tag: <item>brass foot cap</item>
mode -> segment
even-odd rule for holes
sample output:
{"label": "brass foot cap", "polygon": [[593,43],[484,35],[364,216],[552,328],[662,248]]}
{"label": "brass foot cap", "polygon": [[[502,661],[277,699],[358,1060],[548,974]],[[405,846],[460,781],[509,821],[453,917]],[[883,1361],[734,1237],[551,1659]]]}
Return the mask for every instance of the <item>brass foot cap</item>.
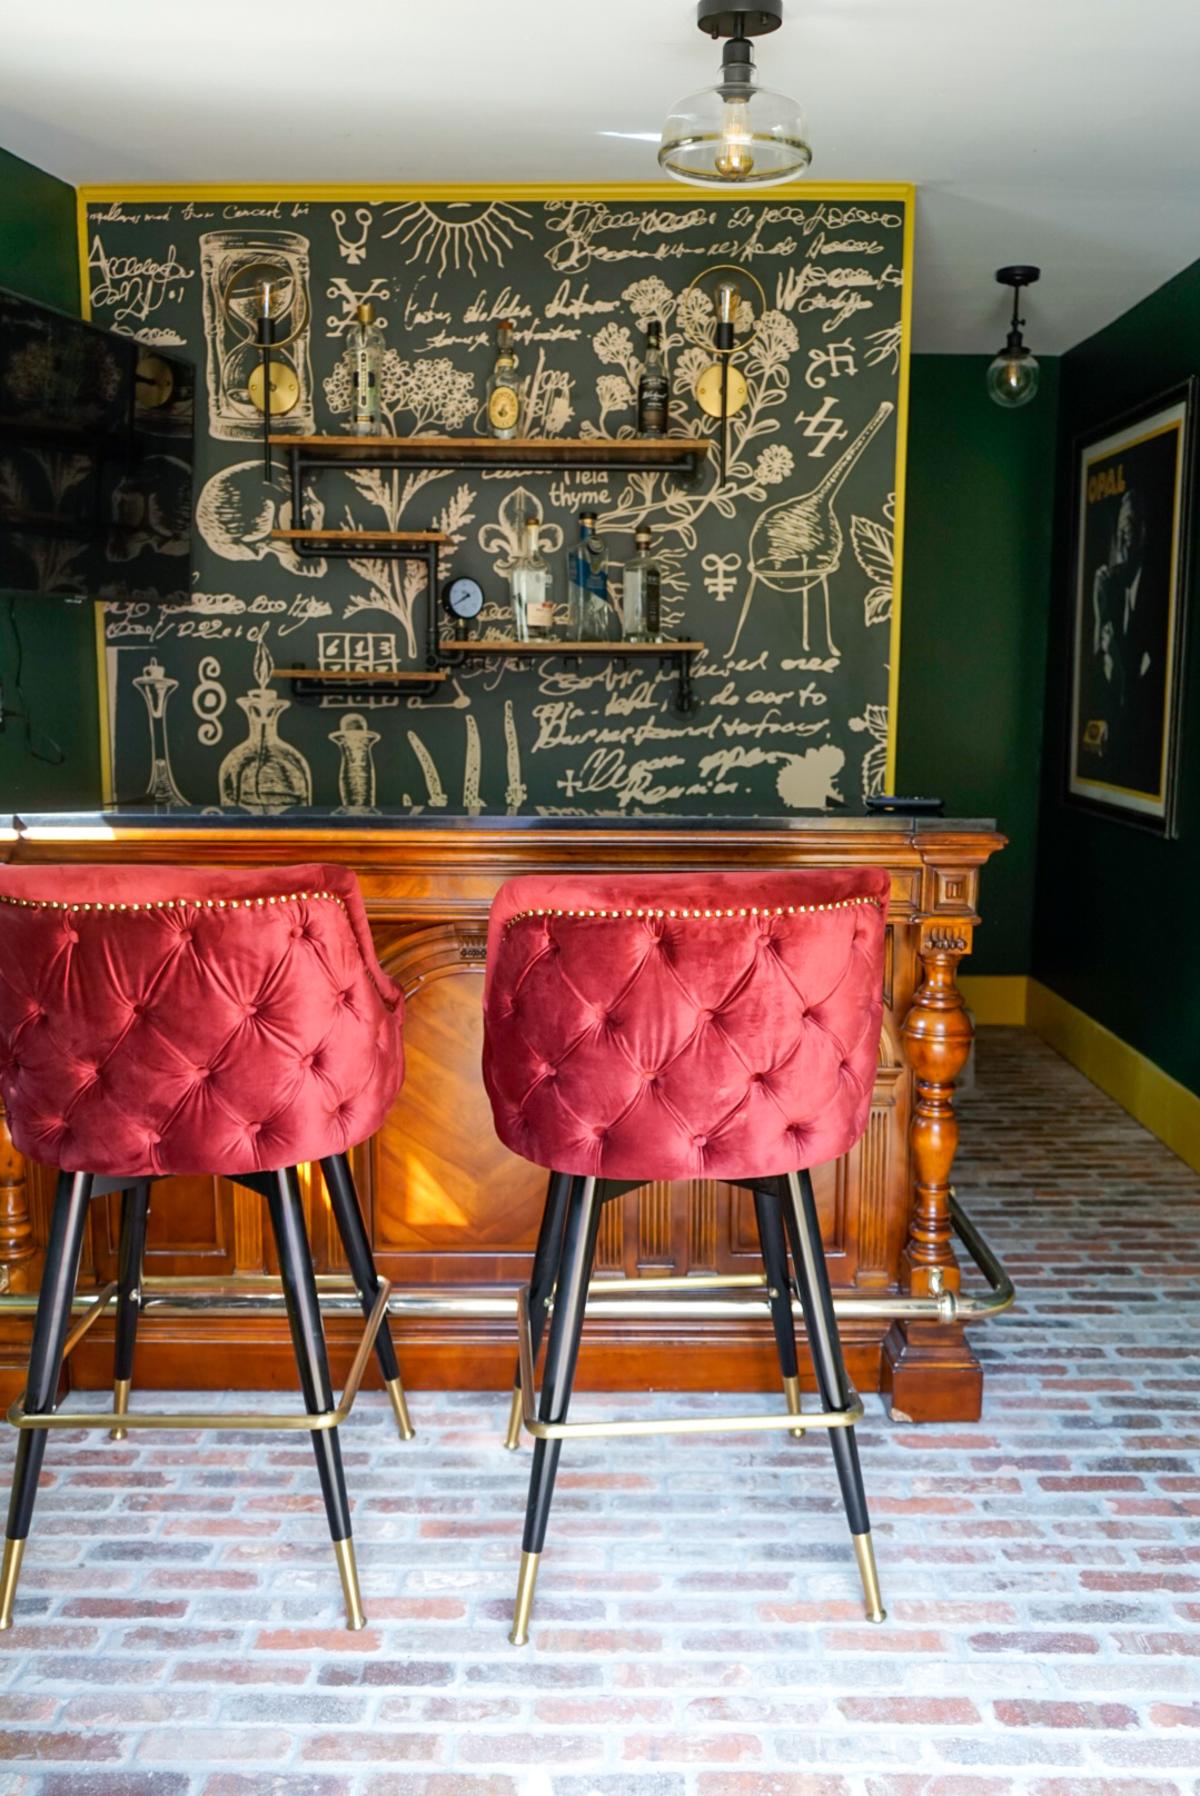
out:
{"label": "brass foot cap", "polygon": [[[799,1377],[785,1375],[782,1380],[789,1413],[799,1416],[802,1412],[800,1382]],[[806,1431],[802,1426],[789,1430],[790,1437],[794,1439],[804,1438]]]}
{"label": "brass foot cap", "polygon": [[517,1385],[513,1390],[504,1445],[507,1450],[515,1451],[519,1448],[523,1416],[521,1388]]}
{"label": "brass foot cap", "polygon": [[528,1628],[540,1560],[539,1553],[522,1552],[512,1628],[508,1636],[511,1645],[518,1647],[528,1644]]}
{"label": "brass foot cap", "polygon": [[5,1538],[3,1558],[0,1564],[0,1631],[6,1631],[13,1626],[13,1607],[25,1546],[25,1539]]}
{"label": "brass foot cap", "polygon": [[415,1433],[410,1417],[406,1397],[400,1377],[387,1381],[387,1387],[399,1433],[403,1441],[411,1440]]}
{"label": "brass foot cap", "polygon": [[[115,1415],[122,1416],[128,1412],[131,1384],[131,1379],[114,1380],[113,1391],[113,1410]],[[110,1430],[109,1440],[118,1441],[128,1438],[128,1430],[119,1424]]]}
{"label": "brass foot cap", "polygon": [[359,1631],[367,1624],[363,1609],[359,1585],[355,1552],[352,1539],[348,1538],[333,1543],[341,1580],[346,1613],[346,1626],[349,1631]]}
{"label": "brass foot cap", "polygon": [[867,1619],[873,1623],[881,1623],[886,1620],[886,1612],[882,1605],[881,1594],[871,1535],[867,1533],[851,1536],[862,1582],[866,1606]]}

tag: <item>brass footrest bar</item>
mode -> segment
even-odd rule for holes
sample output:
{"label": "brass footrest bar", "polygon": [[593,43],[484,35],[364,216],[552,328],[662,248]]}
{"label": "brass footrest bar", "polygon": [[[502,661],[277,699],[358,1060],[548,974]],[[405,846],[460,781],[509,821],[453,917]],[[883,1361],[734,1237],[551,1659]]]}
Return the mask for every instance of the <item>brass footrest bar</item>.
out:
{"label": "brass footrest bar", "polygon": [[540,1421],[535,1410],[537,1402],[527,1290],[523,1289],[517,1293],[518,1323],[518,1350],[521,1379],[520,1392],[523,1426],[535,1439],[596,1438],[684,1434],[795,1431],[800,1421],[805,1429],[850,1427],[862,1418],[864,1410],[861,1398],[852,1390],[845,1410],[773,1414],[685,1417],[637,1421],[569,1422],[552,1423]]}
{"label": "brass footrest bar", "polygon": [[[594,1318],[674,1319],[682,1315],[701,1320],[728,1320],[758,1312],[768,1299],[763,1274],[623,1279],[597,1277],[589,1286],[588,1315]],[[953,1227],[972,1261],[991,1289],[983,1298],[944,1290],[927,1294],[834,1292],[833,1305],[837,1319],[921,1320],[948,1323],[983,1320],[1008,1308],[1016,1298],[1013,1284],[1002,1263],[957,1197],[951,1194],[950,1208]],[[250,1311],[284,1311],[284,1297],[278,1279],[241,1274],[235,1279],[146,1277],[141,1281],[142,1315],[184,1316],[197,1310],[232,1318]],[[463,1319],[512,1318],[515,1291],[467,1286],[389,1287],[388,1312],[395,1317]],[[360,1304],[352,1282],[343,1275],[319,1275],[316,1280],[323,1313],[356,1312]],[[35,1313],[37,1294],[0,1294],[0,1317]],[[113,1291],[109,1287],[75,1296],[73,1309],[87,1317],[109,1301]],[[793,1301],[793,1311],[801,1317],[800,1305]]]}
{"label": "brass footrest bar", "polygon": [[[391,1288],[388,1280],[380,1279],[376,1298],[362,1334],[340,1399],[333,1410],[317,1414],[116,1411],[27,1414],[23,1406],[24,1392],[8,1409],[8,1421],[19,1429],[110,1429],[115,1425],[124,1430],[142,1429],[323,1431],[338,1427],[349,1415],[357,1397],[378,1332],[387,1314]],[[64,1361],[99,1319],[118,1289],[114,1282],[103,1288],[68,1336],[64,1349]]]}

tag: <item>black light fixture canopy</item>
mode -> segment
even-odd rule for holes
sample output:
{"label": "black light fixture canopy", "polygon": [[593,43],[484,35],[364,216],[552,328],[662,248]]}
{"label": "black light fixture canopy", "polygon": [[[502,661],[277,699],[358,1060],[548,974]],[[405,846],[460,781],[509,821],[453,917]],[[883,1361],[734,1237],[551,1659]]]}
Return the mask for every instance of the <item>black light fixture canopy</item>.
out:
{"label": "black light fixture canopy", "polygon": [[1037,265],[1008,265],[997,270],[995,276],[997,282],[1013,289],[1012,317],[1006,342],[990,364],[987,375],[988,392],[993,401],[1006,409],[1014,409],[1029,403],[1036,394],[1040,373],[1037,361],[1024,342],[1022,331],[1025,321],[1019,314],[1021,291],[1040,280],[1041,270]]}
{"label": "black light fixture canopy", "polygon": [[698,0],[697,21],[700,29],[713,38],[751,37],[767,34],[779,28],[783,19],[783,0],[759,0],[756,5],[746,8],[732,7],[716,4],[711,0]]}
{"label": "black light fixture canopy", "polygon": [[712,39],[726,39],[718,84],[678,102],[664,126],[658,158],[661,167],[680,181],[707,186],[768,186],[787,181],[804,172],[811,160],[806,124],[796,101],[758,86],[751,39],[776,31],[783,22],[783,0],[760,0],[748,7],[731,7],[712,0],[698,0],[697,26]]}

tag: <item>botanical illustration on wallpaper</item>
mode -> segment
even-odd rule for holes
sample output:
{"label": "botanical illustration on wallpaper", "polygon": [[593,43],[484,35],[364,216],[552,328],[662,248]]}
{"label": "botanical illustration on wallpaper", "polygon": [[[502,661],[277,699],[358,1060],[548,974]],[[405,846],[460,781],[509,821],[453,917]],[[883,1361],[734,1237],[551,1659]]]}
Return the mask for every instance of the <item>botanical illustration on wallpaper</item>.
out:
{"label": "botanical illustration on wallpaper", "polygon": [[[858,803],[884,784],[894,579],[905,201],[889,198],[825,199],[392,200],[104,199],[87,208],[88,275],[93,318],[147,342],[181,347],[199,363],[193,589],[182,605],[111,604],[104,615],[115,799],[276,813],[312,805],[350,815],[400,810],[516,814],[769,814]],[[473,574],[486,591],[481,633],[511,635],[506,585],[526,516],[537,516],[565,622],[565,561],[581,511],[594,510],[615,564],[634,554],[634,530],[648,525],[663,571],[663,629],[707,644],[694,669],[695,710],[678,712],[674,671],[655,662],[484,659],[463,663],[432,698],[362,693],[299,704],[273,672],[279,665],[390,671],[421,665],[425,567],[409,561],[302,557],[271,533],[291,525],[291,497],[281,457],[267,483],[250,383],[255,355],[221,303],[238,267],[266,258],[287,267],[292,408],[276,430],[334,434],[347,428],[352,393],[343,337],[366,299],[387,336],[382,373],[383,428],[394,435],[486,435],[485,398],[499,320],[514,320],[528,436],[610,439],[636,435],[636,391],[648,324],[658,322],[671,381],[670,433],[716,439],[721,426],[700,407],[694,385],[710,360],[692,277],[717,262],[751,269],[766,301],[738,365],[747,399],[730,420],[723,478],[717,453],[694,484],[663,472],[346,468],[305,480],[306,524],[314,528],[443,531],[442,574]]]}

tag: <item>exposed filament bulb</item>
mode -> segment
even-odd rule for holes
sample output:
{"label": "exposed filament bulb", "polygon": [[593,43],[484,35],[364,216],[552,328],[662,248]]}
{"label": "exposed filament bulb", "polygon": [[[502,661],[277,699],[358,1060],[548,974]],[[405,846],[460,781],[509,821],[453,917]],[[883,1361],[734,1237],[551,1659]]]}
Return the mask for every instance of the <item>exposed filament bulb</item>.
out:
{"label": "exposed filament bulb", "polygon": [[747,103],[742,100],[726,101],[723,118],[721,137],[714,160],[715,169],[723,179],[747,179],[753,171],[754,164],[751,146],[753,141],[747,114]]}

